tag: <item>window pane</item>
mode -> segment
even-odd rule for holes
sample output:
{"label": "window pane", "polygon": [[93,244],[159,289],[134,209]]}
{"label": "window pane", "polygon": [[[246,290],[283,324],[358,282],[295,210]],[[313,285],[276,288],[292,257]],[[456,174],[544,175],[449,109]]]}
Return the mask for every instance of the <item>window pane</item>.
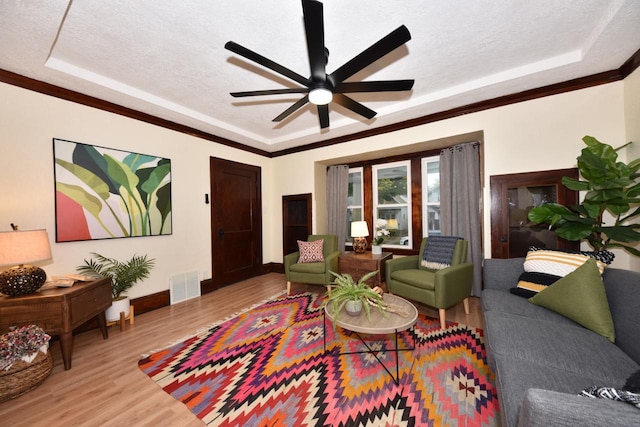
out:
{"label": "window pane", "polygon": [[353,242],[353,238],[350,236],[351,232],[351,221],[363,221],[362,212],[362,208],[348,208],[347,212],[346,227],[347,232],[346,235],[346,242],[351,243]]}
{"label": "window pane", "polygon": [[407,166],[394,166],[396,167],[385,168],[381,168],[377,170],[378,198],[378,205],[393,204],[408,204],[407,189]]}
{"label": "window pane", "polygon": [[400,207],[379,207],[377,210],[377,218],[387,220],[387,230],[389,231],[389,235],[385,236],[383,244],[386,245],[408,245],[410,241],[409,236],[409,219],[407,206]]}
{"label": "window pane", "polygon": [[441,234],[440,223],[440,192],[439,155],[427,158],[423,158],[421,162],[422,168],[422,197],[423,205],[422,214],[423,236],[436,235]]}
{"label": "window pane", "polygon": [[348,196],[348,200],[347,205],[351,206],[356,205],[362,205],[362,172],[349,172]]}
{"label": "window pane", "polygon": [[434,162],[429,162],[427,165],[427,186],[428,202],[433,202],[438,203],[440,200],[440,186],[439,177],[440,179],[439,170],[439,160]]}
{"label": "window pane", "polygon": [[440,224],[440,206],[435,205],[431,205],[427,207],[427,235],[441,235]]}

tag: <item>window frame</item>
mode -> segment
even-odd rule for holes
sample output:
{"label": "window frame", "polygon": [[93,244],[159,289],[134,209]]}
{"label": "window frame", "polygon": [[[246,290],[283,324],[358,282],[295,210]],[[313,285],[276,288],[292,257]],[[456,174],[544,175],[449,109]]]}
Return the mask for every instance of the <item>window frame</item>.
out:
{"label": "window frame", "polygon": [[[365,209],[365,194],[364,169],[363,165],[358,167],[350,167],[348,171],[349,177],[349,182],[351,182],[351,173],[360,173],[361,182],[360,185],[360,197],[361,205],[350,205],[347,201],[347,210],[359,207],[361,209],[362,219],[360,220],[366,220]],[[353,242],[350,233],[350,224],[346,224],[347,228],[346,233],[346,237],[345,246],[353,246]]]}
{"label": "window frame", "polygon": [[428,164],[433,163],[440,163],[440,157],[435,155],[434,156],[422,157],[421,160],[421,179],[422,209],[421,213],[423,237],[428,237],[429,233],[429,223],[428,212],[429,206],[436,206],[440,207],[441,203],[440,192],[440,182],[438,182],[438,202],[430,202],[428,196],[428,188],[429,184],[428,173]]}
{"label": "window frame", "polygon": [[[406,220],[407,224],[407,233],[408,245],[382,243],[382,248],[413,249],[413,223],[412,219],[413,215],[412,196],[412,163],[410,159],[405,160],[400,160],[392,162],[372,164],[371,168],[372,186],[372,206],[370,234],[371,239],[375,236],[375,223],[378,218],[378,209],[401,208],[406,207],[407,216]],[[406,203],[379,204],[378,195],[378,172],[381,170],[394,168],[396,167],[406,167],[406,194],[404,195],[406,199]]]}

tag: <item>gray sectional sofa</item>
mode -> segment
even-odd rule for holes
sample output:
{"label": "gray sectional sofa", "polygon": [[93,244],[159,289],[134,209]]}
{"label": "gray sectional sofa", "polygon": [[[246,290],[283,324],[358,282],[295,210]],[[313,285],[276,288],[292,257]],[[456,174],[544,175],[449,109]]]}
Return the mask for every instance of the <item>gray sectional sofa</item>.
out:
{"label": "gray sectional sofa", "polygon": [[503,426],[640,426],[640,409],[628,403],[579,396],[580,391],[594,386],[622,388],[629,377],[640,368],[640,273],[621,269],[606,268],[603,277],[608,301],[614,324],[616,337],[614,343],[555,312],[531,303],[525,298],[510,293],[510,288],[515,287],[523,268],[524,258],[486,259],[484,265],[484,288],[481,299],[487,355],[490,366],[495,374]]}

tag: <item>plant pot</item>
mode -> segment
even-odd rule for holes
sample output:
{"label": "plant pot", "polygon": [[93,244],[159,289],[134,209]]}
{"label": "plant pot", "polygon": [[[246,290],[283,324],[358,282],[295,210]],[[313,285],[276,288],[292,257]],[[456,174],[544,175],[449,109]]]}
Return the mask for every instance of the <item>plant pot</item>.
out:
{"label": "plant pot", "polygon": [[382,253],[382,246],[376,245],[372,245],[371,249],[372,253],[372,254],[377,255],[381,255]]}
{"label": "plant pot", "polygon": [[359,316],[362,311],[362,301],[360,300],[351,300],[346,302],[345,306],[345,310],[349,316]]}
{"label": "plant pot", "polygon": [[130,297],[125,297],[118,300],[113,300],[111,306],[105,311],[106,321],[111,322],[120,320],[120,313],[124,312],[126,319],[129,315],[130,311]]}

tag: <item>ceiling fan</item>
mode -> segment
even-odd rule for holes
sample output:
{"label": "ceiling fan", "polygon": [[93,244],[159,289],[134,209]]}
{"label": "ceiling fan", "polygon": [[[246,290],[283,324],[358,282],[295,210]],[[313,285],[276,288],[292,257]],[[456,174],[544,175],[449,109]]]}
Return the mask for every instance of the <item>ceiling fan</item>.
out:
{"label": "ceiling fan", "polygon": [[325,45],[323,7],[321,2],[314,0],[302,0],[303,13],[311,75],[307,78],[271,60],[232,41],[226,43],[225,48],[284,76],[302,85],[304,87],[238,92],[231,92],[232,97],[244,97],[299,93],[306,95],[273,119],[274,123],[281,121],[309,102],[317,106],[320,125],[321,129],[329,127],[329,113],[328,104],[332,101],[368,119],[373,118],[377,113],[346,95],[345,93],[366,92],[401,91],[411,90],[415,80],[397,80],[346,82],[347,79],[410,40],[411,36],[407,28],[403,25],[397,28],[330,74],[325,73],[329,52]]}

